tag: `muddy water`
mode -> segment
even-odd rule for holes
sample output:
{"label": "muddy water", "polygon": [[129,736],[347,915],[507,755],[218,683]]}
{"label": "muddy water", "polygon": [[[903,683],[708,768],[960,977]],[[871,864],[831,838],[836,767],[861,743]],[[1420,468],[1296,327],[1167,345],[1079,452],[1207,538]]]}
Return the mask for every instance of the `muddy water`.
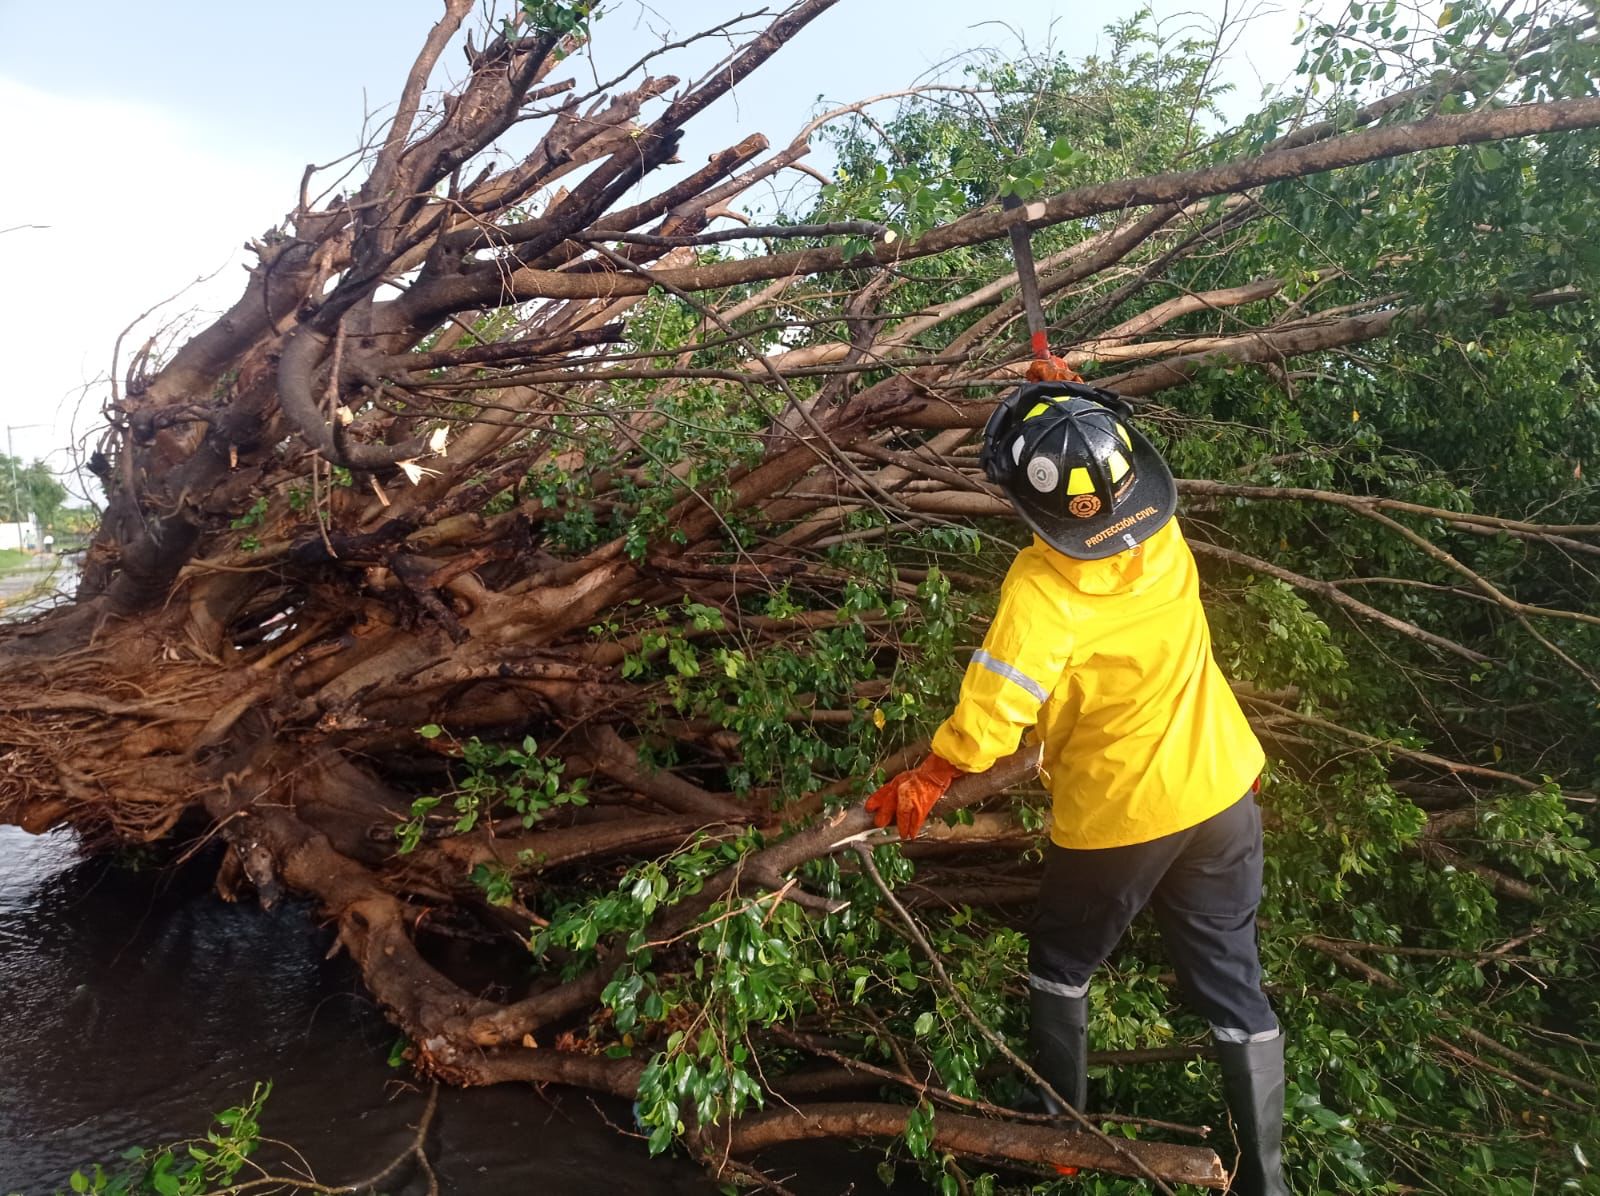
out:
{"label": "muddy water", "polygon": [[[203,1131],[213,1112],[244,1100],[256,1080],[275,1084],[262,1125],[266,1134],[295,1144],[324,1184],[348,1183],[365,1176],[405,1148],[424,1101],[385,1061],[394,1033],[366,999],[349,964],[324,959],[332,937],[294,904],[269,913],[216,900],[205,868],[132,870],[80,859],[70,835],[33,837],[0,825],[0,1193],[53,1194],[78,1164],[114,1158],[124,1147],[171,1140]],[[642,1142],[621,1136],[605,1123],[631,1121],[626,1105],[601,1105],[570,1093],[552,1100],[528,1088],[504,1087],[443,1094],[431,1147],[444,1193],[708,1196],[717,1189],[685,1161],[647,1158]],[[390,1195],[408,1196],[426,1189],[415,1180]]]}

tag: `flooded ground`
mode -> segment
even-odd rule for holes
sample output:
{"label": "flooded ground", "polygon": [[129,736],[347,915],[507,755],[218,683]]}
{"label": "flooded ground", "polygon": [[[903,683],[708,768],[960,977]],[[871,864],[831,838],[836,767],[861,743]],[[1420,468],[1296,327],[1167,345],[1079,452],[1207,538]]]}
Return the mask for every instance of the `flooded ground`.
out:
{"label": "flooded ground", "polygon": [[[0,1192],[41,1196],[64,1187],[73,1167],[113,1157],[127,1146],[152,1144],[202,1132],[214,1112],[244,1100],[257,1080],[274,1082],[262,1131],[296,1145],[323,1184],[346,1183],[365,1176],[406,1147],[425,1097],[385,1061],[395,1034],[365,996],[351,966],[325,957],[333,937],[296,904],[272,911],[224,904],[211,892],[207,867],[130,869],[80,859],[69,833],[34,837],[0,825]],[[648,1159],[643,1143],[610,1127],[631,1122],[628,1106],[568,1092],[550,1097],[525,1086],[442,1092],[431,1150],[446,1194],[712,1194],[718,1188],[681,1158]],[[425,1191],[416,1181],[388,1191],[394,1196]]]}

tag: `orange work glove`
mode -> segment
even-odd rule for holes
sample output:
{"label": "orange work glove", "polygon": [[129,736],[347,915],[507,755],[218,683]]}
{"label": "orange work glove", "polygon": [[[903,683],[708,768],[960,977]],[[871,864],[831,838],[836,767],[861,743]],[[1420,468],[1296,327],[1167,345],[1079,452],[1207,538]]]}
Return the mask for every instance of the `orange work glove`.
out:
{"label": "orange work glove", "polygon": [[1043,358],[1036,358],[1031,361],[1027,369],[1026,378],[1028,382],[1046,382],[1057,381],[1082,382],[1081,376],[1075,371],[1060,357],[1051,354]]}
{"label": "orange work glove", "polygon": [[936,754],[931,754],[915,769],[900,773],[874,792],[865,803],[866,809],[873,813],[876,827],[885,827],[893,820],[901,837],[908,840],[916,837],[931,809],[957,776],[961,775],[960,770]]}

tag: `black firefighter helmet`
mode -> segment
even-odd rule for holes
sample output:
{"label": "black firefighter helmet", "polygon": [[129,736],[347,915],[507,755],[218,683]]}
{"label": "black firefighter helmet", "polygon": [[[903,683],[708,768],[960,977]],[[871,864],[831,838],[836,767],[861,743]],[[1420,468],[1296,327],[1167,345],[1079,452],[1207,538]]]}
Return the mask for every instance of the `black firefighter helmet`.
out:
{"label": "black firefighter helmet", "polygon": [[1073,559],[1104,559],[1139,545],[1167,523],[1176,508],[1176,488],[1172,475],[1157,450],[1132,426],[1129,406],[1115,393],[1071,381],[1023,384],[996,407],[985,429],[981,461],[990,480],[1004,487],[1020,517],[1048,544]]}

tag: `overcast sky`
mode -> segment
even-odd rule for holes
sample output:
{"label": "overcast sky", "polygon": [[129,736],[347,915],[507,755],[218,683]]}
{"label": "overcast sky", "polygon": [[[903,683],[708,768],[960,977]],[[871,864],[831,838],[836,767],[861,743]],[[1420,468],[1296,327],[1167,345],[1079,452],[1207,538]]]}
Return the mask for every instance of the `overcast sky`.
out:
{"label": "overcast sky", "polygon": [[[0,0],[0,158],[7,166],[1,209],[0,254],[0,439],[8,426],[17,455],[68,468],[63,447],[95,429],[116,335],[144,312],[189,287],[169,313],[225,308],[241,288],[242,242],[278,222],[292,205],[305,163],[331,161],[357,144],[365,111],[380,111],[397,94],[416,49],[443,7],[439,0],[279,0],[271,6],[180,0],[91,8]],[[843,103],[903,87],[974,46],[1040,49],[1052,43],[1075,57],[1094,51],[1103,25],[1138,9],[1137,0],[1104,0],[1092,6],[1052,0],[841,0],[731,94],[690,124],[681,155],[689,165],[755,131],[786,142],[824,100]],[[615,0],[595,28],[594,53],[571,62],[581,81],[608,78],[655,46],[758,8],[762,0]],[[1264,86],[1282,81],[1292,67],[1296,0],[1268,0],[1246,26],[1221,74],[1236,87],[1227,107],[1235,116],[1252,109]],[[1215,25],[1229,0],[1156,0],[1154,11],[1170,27]],[[727,49],[707,43],[676,55],[655,69],[691,77]],[[461,54],[450,53],[435,76],[436,84],[461,75]],[[153,326],[149,320],[128,340],[136,344]]]}

